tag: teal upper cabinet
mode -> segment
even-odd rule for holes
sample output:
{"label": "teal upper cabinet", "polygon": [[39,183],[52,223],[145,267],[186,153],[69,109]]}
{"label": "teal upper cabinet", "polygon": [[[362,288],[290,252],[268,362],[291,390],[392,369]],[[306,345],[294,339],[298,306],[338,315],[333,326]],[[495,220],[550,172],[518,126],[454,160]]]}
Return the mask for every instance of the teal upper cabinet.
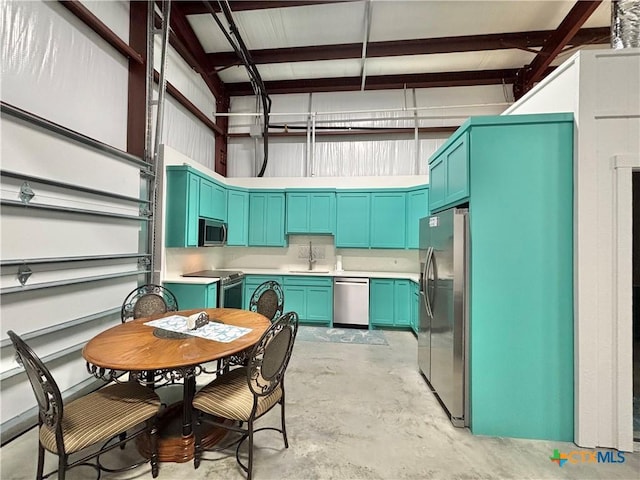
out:
{"label": "teal upper cabinet", "polygon": [[417,249],[419,240],[419,219],[429,215],[429,187],[423,187],[407,192],[407,248],[412,249]]}
{"label": "teal upper cabinet", "polygon": [[371,193],[371,227],[370,247],[375,248],[395,248],[402,249],[406,248],[406,194],[403,192],[391,191],[377,191]]}
{"label": "teal upper cabinet", "polygon": [[429,161],[430,184],[429,207],[432,212],[441,210],[462,203],[469,198],[469,134],[466,130],[453,135]]}
{"label": "teal upper cabinet", "polygon": [[227,226],[228,230],[227,237],[227,245],[232,246],[248,246],[248,230],[249,208],[249,192],[242,190],[228,189],[227,194],[227,204],[228,208],[227,221]]}
{"label": "teal upper cabinet", "polygon": [[369,248],[370,244],[370,204],[371,194],[368,192],[338,192],[336,195],[337,210],[336,215],[336,230],[335,241],[336,247],[349,248]]}
{"label": "teal upper cabinet", "polygon": [[222,221],[227,221],[227,196],[226,189],[222,186],[210,180],[201,177],[200,183],[199,210],[199,216]]}
{"label": "teal upper cabinet", "polygon": [[166,232],[165,247],[198,247],[198,225],[200,190],[200,177],[185,167],[174,167],[168,166],[167,171]]}
{"label": "teal upper cabinet", "polygon": [[286,194],[286,211],[287,215],[286,230],[287,234],[333,234],[335,230],[336,208],[336,195],[334,191],[288,191]]}
{"label": "teal upper cabinet", "polygon": [[249,193],[249,214],[248,237],[249,246],[286,246],[285,231],[285,196],[284,192],[262,191],[254,191]]}

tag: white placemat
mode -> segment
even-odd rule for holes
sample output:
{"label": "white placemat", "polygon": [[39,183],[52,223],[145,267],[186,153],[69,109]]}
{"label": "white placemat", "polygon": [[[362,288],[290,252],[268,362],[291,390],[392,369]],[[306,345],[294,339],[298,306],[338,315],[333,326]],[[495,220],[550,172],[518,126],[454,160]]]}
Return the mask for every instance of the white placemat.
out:
{"label": "white placemat", "polygon": [[146,325],[171,331],[199,337],[224,343],[229,343],[252,331],[252,329],[230,325],[214,322],[210,322],[199,328],[194,330],[189,329],[187,325],[187,318],[179,315],[174,315],[155,320],[144,323]]}

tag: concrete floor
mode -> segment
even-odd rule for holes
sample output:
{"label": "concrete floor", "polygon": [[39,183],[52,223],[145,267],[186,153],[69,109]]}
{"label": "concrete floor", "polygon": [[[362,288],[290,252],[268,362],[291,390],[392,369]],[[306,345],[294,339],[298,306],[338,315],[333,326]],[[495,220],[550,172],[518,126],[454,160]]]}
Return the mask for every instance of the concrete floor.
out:
{"label": "concrete floor", "polygon": [[[386,331],[388,346],[297,341],[287,375],[287,424],[290,448],[284,450],[281,436],[272,430],[256,434],[254,473],[255,480],[278,479],[463,479],[638,479],[640,470],[640,453],[626,453],[624,464],[565,464],[562,468],[549,460],[555,448],[564,453],[580,449],[571,443],[539,441],[473,436],[468,430],[454,428],[416,369],[416,338],[409,332]],[[33,479],[35,475],[37,442],[35,430],[31,430],[0,449],[1,461],[0,477],[4,480]],[[160,465],[159,479],[243,479],[246,475],[237,467],[234,456],[213,462],[205,460],[197,471],[191,462],[183,464],[165,463]],[[151,479],[149,464],[126,473],[115,475],[102,474],[103,479]],[[69,471],[68,479],[95,478],[95,474],[86,467]],[[279,410],[274,410],[259,421],[256,427],[279,424]],[[47,453],[48,465],[53,465],[54,456]]]}

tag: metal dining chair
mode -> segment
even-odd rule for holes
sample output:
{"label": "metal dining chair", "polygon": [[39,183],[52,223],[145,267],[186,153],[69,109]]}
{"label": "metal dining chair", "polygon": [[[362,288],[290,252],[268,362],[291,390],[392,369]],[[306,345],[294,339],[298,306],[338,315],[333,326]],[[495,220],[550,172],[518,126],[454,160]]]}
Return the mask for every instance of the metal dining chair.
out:
{"label": "metal dining chair", "polygon": [[[278,282],[271,280],[261,284],[255,289],[249,302],[249,310],[263,315],[273,322],[281,316],[284,308],[284,293],[282,288]],[[240,365],[246,366],[248,357],[251,353],[251,349],[246,349],[228,358],[228,367]]]}
{"label": "metal dining chair", "polygon": [[282,288],[278,282],[272,280],[265,282],[258,286],[253,293],[249,303],[249,310],[262,314],[273,322],[282,315],[284,307],[284,293]]}
{"label": "metal dining chair", "polygon": [[179,310],[178,302],[174,294],[167,288],[159,285],[151,284],[147,284],[136,288],[128,294],[123,303],[121,309],[121,318],[122,324],[133,319]]}
{"label": "metal dining chair", "polygon": [[[112,384],[65,404],[62,399],[61,392],[49,370],[28,345],[14,331],[7,331],[16,351],[17,360],[24,367],[38,404],[39,413],[38,420],[39,443],[36,479],[41,480],[57,472],[57,479],[64,480],[67,470],[80,465],[85,465],[96,469],[99,478],[101,471],[114,472],[128,470],[150,460],[153,478],[158,476],[157,432],[156,420],[160,405],[159,397],[151,390],[134,382]],[[126,443],[143,434],[149,434],[151,446],[150,459],[121,469],[109,469],[100,462],[100,456],[117,447],[124,448]],[[58,455],[58,469],[43,476],[45,451]],[[71,455],[85,451],[84,456],[72,462],[68,461]],[[99,449],[89,448],[104,443]],[[96,463],[87,463],[94,458]]]}
{"label": "metal dining chair", "polygon": [[[247,366],[235,369],[223,374],[196,393],[192,403],[196,415],[194,468],[198,468],[201,462],[204,449],[202,439],[203,423],[207,423],[223,429],[240,433],[241,437],[234,442],[209,450],[220,451],[236,445],[236,460],[251,480],[253,463],[253,444],[254,434],[263,430],[274,430],[282,434],[285,448],[289,448],[285,423],[285,398],[284,377],[291,356],[298,327],[298,315],[294,312],[288,312],[273,323],[253,348],[249,357]],[[279,404],[281,408],[281,428],[265,427],[254,430],[254,422]],[[240,459],[239,452],[241,445],[248,438],[248,463],[246,466]]]}

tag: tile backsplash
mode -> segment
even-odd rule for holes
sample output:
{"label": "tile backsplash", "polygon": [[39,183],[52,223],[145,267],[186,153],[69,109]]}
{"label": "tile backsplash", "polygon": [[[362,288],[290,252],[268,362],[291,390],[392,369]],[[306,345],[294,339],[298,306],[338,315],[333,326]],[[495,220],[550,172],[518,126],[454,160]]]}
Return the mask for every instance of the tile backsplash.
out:
{"label": "tile backsplash", "polygon": [[309,241],[315,261],[314,269],[323,270],[335,270],[336,255],[342,255],[343,270],[366,271],[401,272],[415,273],[419,271],[418,250],[351,249],[335,248],[333,236],[290,235],[288,247],[221,247],[199,248],[166,248],[165,265],[165,274],[170,275],[205,269],[258,269],[303,270],[308,268]]}

